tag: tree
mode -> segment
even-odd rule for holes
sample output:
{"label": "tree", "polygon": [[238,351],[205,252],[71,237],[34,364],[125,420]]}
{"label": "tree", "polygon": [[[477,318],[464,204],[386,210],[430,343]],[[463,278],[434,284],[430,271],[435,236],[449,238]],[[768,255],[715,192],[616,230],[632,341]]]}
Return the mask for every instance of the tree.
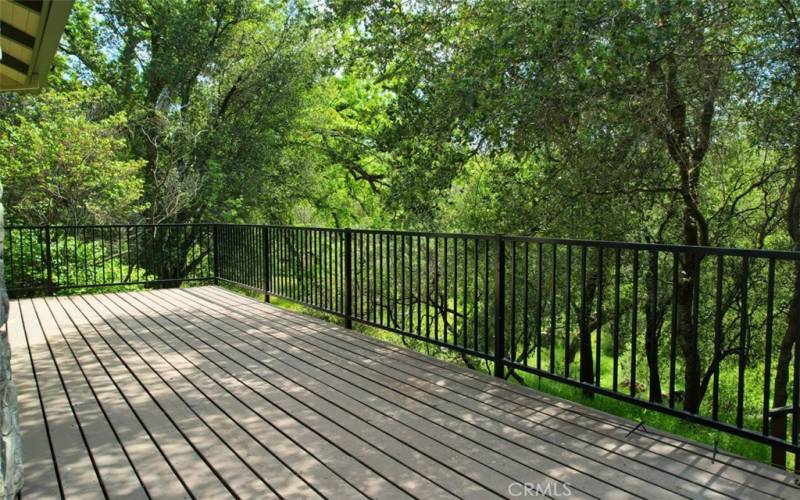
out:
{"label": "tree", "polygon": [[5,186],[9,220],[14,224],[64,224],[113,223],[134,221],[144,207],[140,200],[143,190],[143,181],[140,174],[144,162],[130,158],[125,139],[127,120],[124,113],[105,115],[101,105],[108,95],[101,92],[80,90],[65,93],[49,92],[33,97],[6,97],[2,104],[3,112],[0,116],[0,175]]}
{"label": "tree", "polygon": [[[64,51],[76,59],[85,78],[117,87],[115,109],[124,109],[129,117],[128,142],[133,155],[143,159],[145,218],[148,222],[261,221],[285,220],[293,207],[308,191],[307,165],[289,162],[283,157],[306,96],[319,72],[324,68],[326,35],[316,28],[313,13],[300,3],[264,3],[248,0],[226,1],[105,1],[80,3],[68,26]],[[182,262],[153,262],[146,265],[151,272],[163,278],[180,279],[187,270]],[[191,231],[180,248],[191,249],[199,235]],[[161,245],[158,235],[154,235],[154,245]],[[144,255],[155,254],[143,248]]]}

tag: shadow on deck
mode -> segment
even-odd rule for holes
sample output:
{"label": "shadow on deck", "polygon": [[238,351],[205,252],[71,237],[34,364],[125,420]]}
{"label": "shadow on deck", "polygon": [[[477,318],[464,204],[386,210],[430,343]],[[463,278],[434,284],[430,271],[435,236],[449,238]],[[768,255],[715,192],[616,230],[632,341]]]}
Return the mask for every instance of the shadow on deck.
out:
{"label": "shadow on deck", "polygon": [[454,366],[315,319],[243,297],[215,286],[194,288],[20,300],[13,302],[9,332],[18,387],[26,469],[22,498],[188,498],[291,498],[437,498],[548,497],[651,498],[799,498],[793,476],[762,464],[711,451],[705,447],[659,433],[629,433],[634,423]]}

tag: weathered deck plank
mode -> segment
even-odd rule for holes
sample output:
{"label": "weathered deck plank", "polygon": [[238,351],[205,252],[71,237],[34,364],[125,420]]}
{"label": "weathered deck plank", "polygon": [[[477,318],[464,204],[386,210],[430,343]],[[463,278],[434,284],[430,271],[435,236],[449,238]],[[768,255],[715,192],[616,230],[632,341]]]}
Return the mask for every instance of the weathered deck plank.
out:
{"label": "weathered deck plank", "polygon": [[[536,416],[529,420],[517,415],[519,407],[501,409],[467,396],[471,394],[468,386],[459,393],[448,387],[436,373],[421,368],[417,365],[398,362],[389,364],[381,362],[380,355],[351,341],[344,344],[332,335],[314,335],[303,331],[304,327],[279,321],[270,322],[269,327],[260,326],[255,317],[241,310],[253,304],[237,303],[235,311],[220,320],[229,322],[239,318],[247,331],[257,328],[262,332],[281,336],[289,347],[299,347],[310,354],[323,356],[338,365],[350,366],[350,373],[368,373],[371,380],[384,382],[384,386],[403,386],[401,397],[407,399],[428,395],[451,402],[458,411],[469,410],[469,420],[489,422],[486,428],[504,425],[511,429],[520,443],[540,435],[549,445],[568,446],[569,442],[576,443],[575,452],[616,467],[629,474],[636,475],[649,481],[660,495],[666,497],[663,488],[674,488],[675,479],[683,480],[680,486],[682,492],[691,496],[703,493],[709,497],[716,493],[734,495],[738,493],[743,484],[726,480],[700,470],[690,470],[685,466],[677,466],[662,457],[606,437],[601,433],[576,425]],[[176,294],[173,299],[174,303],[190,298],[191,294]],[[360,387],[371,382],[354,380],[350,385]],[[216,297],[210,302],[227,301],[225,297]],[[441,409],[441,404],[437,401],[433,405]],[[753,492],[760,499],[766,496]]]}
{"label": "weathered deck plank", "polygon": [[[549,479],[568,483],[584,493],[603,492],[605,496],[613,496],[616,492],[644,497],[650,492],[665,498],[673,498],[671,492],[653,483],[648,483],[621,468],[615,469],[600,461],[590,461],[578,453],[564,448],[549,446],[547,442],[530,435],[524,435],[491,419],[484,418],[464,406],[458,407],[441,398],[432,397],[414,388],[401,389],[404,383],[383,378],[381,374],[365,366],[350,368],[345,359],[336,359],[318,350],[298,348],[304,343],[301,337],[293,338],[291,344],[275,337],[275,330],[265,338],[254,338],[254,325],[227,324],[229,331],[246,331],[251,334],[237,339],[246,345],[241,348],[252,353],[263,352],[284,362],[280,370],[293,372],[293,380],[314,376],[314,384],[325,384],[342,398],[355,404],[359,401],[369,401],[370,405],[359,406],[355,411],[370,414],[374,411],[370,406],[379,404],[376,398],[382,398],[385,406],[392,406],[400,429],[407,425],[416,430],[427,430],[425,437],[443,439],[450,433],[451,450],[460,450],[466,454],[455,460],[468,461],[471,455],[513,470],[516,476],[507,477],[497,493],[502,494],[512,480],[531,475],[534,468],[546,475],[530,477],[529,481],[540,482]],[[194,319],[188,314],[185,320],[218,328],[221,332],[226,330],[224,322],[201,311]],[[193,310],[196,306],[183,307],[166,297],[167,293],[160,293],[164,298],[164,305],[174,311]],[[485,485],[490,478],[480,476],[477,481]],[[369,377],[358,375],[358,371],[369,372]],[[387,419],[386,415],[377,415],[373,418]],[[440,444],[441,452],[448,453]]]}
{"label": "weathered deck plank", "polygon": [[63,495],[68,496],[80,495],[86,498],[103,498],[105,493],[94,465],[91,450],[87,449],[84,436],[66,391],[57,373],[56,367],[49,351],[35,305],[35,301],[26,301],[19,305],[27,338],[36,379],[41,389],[41,395],[45,410],[45,416],[48,426]]}
{"label": "weathered deck plank", "polygon": [[632,423],[409,351],[318,320],[255,301],[218,287],[191,288],[15,301],[9,332],[19,384],[26,467],[23,498],[157,497],[162,498],[320,498],[484,498],[512,496],[527,483],[549,486],[552,497],[567,485],[575,498],[790,498],[800,496],[790,473],[721,453],[713,461],[710,449],[662,433],[628,433]]}
{"label": "weathered deck plank", "polygon": [[[470,394],[476,399],[488,402],[515,415],[531,418],[540,413],[555,417],[551,422],[563,421],[599,432],[616,440],[618,447],[627,444],[636,445],[632,452],[640,456],[644,452],[650,452],[684,465],[687,474],[706,473],[733,481],[734,483],[778,495],[786,493],[786,484],[794,484],[794,477],[775,468],[720,452],[712,460],[713,452],[710,448],[662,433],[654,432],[627,434],[636,424],[614,416],[597,411],[526,388],[501,382],[494,379],[439,360],[334,326],[313,318],[298,320],[296,314],[251,300],[223,289],[203,289],[187,291],[190,295],[198,295],[212,303],[221,302],[228,305],[231,319],[248,307],[263,316],[265,309],[271,317],[270,325],[288,325],[293,332],[301,333],[309,328],[318,333],[327,334],[315,338],[323,340],[333,337],[342,338],[351,348],[360,346],[376,360],[380,360],[381,369],[403,366],[418,368],[417,373],[429,378],[438,386],[451,388],[458,395]],[[702,478],[701,483],[712,479]]]}
{"label": "weathered deck plank", "polygon": [[[310,330],[327,335],[305,335],[313,321],[297,322],[294,315],[268,305],[259,303],[226,291],[198,289],[178,296],[184,299],[196,295],[203,297],[204,303],[218,303],[227,306],[224,321],[245,317],[258,318],[265,307],[281,318],[268,322],[268,329],[291,332],[293,345],[298,338],[341,353],[368,369],[387,373],[424,391],[434,391],[447,399],[462,400],[471,399],[485,404],[482,411],[505,422],[512,427],[535,432],[535,427],[530,427],[520,420],[526,420],[551,432],[560,433],[563,439],[576,439],[584,445],[598,446],[672,474],[666,480],[683,479],[728,494],[737,494],[745,484],[757,496],[759,492],[779,495],[785,491],[784,484],[773,479],[786,481],[787,476],[771,468],[734,458],[735,466],[724,465],[731,458],[720,454],[716,463],[706,458],[704,453],[685,452],[684,448],[697,449],[695,445],[683,442],[679,446],[667,445],[653,439],[660,436],[652,433],[627,435],[633,425],[615,426],[604,421],[608,415],[584,409],[586,418],[581,422],[581,415],[559,410],[563,402],[552,397],[545,405],[532,407],[531,402],[536,403],[535,397],[550,398],[539,393],[521,395],[509,390],[515,387],[504,383],[498,384],[488,377],[475,377],[472,372],[466,372],[453,365],[439,362],[413,352],[386,344],[319,322]],[[486,381],[498,386],[499,391],[487,390]],[[738,468],[739,464],[753,469],[754,473],[747,473]],[[449,373],[430,368],[431,363],[446,369]],[[427,385],[421,384],[419,380],[427,380]],[[762,473],[770,479],[765,482]],[[393,360],[389,363],[384,362],[388,358]],[[257,325],[251,321],[249,327]]]}
{"label": "weathered deck plank", "polygon": [[17,385],[20,425],[23,438],[23,458],[25,466],[25,479],[23,492],[39,498],[59,498],[61,490],[50,443],[49,430],[45,425],[44,406],[38,383],[33,371],[31,351],[28,343],[19,302],[12,302],[7,328],[10,333],[10,342],[12,353],[12,369],[15,374]]}
{"label": "weathered deck plank", "polygon": [[189,496],[186,489],[168,462],[163,456],[158,444],[147,431],[137,414],[117,385],[120,382],[111,377],[100,364],[92,360],[93,355],[85,344],[66,342],[68,334],[72,339],[77,332],[76,328],[60,303],[53,301],[50,305],[50,309],[60,327],[64,343],[76,359],[85,379],[92,388],[99,404],[103,409],[111,426],[115,429],[119,440],[126,451],[142,485],[148,493],[155,492],[176,498]]}

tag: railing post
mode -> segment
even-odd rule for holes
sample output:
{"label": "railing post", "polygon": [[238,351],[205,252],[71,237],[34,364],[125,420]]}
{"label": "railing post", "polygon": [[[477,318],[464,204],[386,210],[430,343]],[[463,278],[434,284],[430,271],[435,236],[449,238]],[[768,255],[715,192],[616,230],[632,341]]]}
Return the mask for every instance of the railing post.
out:
{"label": "railing post", "polygon": [[45,226],[45,247],[46,249],[45,258],[47,286],[47,291],[48,295],[54,295],[54,288],[52,272],[52,264],[51,241],[50,242],[51,236],[50,226],[49,224]]}
{"label": "railing post", "polygon": [[495,311],[494,338],[494,376],[500,378],[505,378],[505,364],[504,360],[505,346],[504,330],[505,326],[505,243],[502,235],[498,234],[495,239],[495,288],[494,307]]}
{"label": "railing post", "polygon": [[345,327],[352,330],[352,300],[353,296],[352,291],[352,232],[350,228],[346,228],[345,231],[345,277],[344,281],[345,307]]}
{"label": "railing post", "polygon": [[214,274],[214,284],[217,285],[219,284],[219,243],[218,224],[213,224],[212,233],[213,231],[213,248],[212,250],[214,262],[214,266],[213,270]]}
{"label": "railing post", "polygon": [[263,240],[263,248],[262,252],[263,256],[263,272],[264,294],[264,302],[269,303],[270,301],[270,297],[269,293],[271,289],[270,249],[269,226],[263,224],[262,228]]}

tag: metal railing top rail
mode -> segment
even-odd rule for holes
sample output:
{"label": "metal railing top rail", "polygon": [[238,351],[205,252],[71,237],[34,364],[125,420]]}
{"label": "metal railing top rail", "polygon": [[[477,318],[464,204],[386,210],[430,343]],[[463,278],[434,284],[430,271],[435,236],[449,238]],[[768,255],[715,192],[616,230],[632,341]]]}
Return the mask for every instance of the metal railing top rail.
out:
{"label": "metal railing top rail", "polygon": [[14,229],[56,229],[111,228],[142,227],[206,227],[219,225],[223,224],[200,222],[202,223],[137,223],[125,224],[121,223],[109,224],[97,224],[75,225],[71,224],[41,225],[26,225],[4,224],[4,228],[9,230]]}
{"label": "metal railing top rail", "polygon": [[381,229],[369,228],[333,228],[317,226],[300,226],[279,224],[198,222],[200,223],[175,223],[89,224],[83,225],[65,224],[49,225],[45,224],[29,225],[4,224],[5,230],[20,229],[67,229],[145,227],[198,227],[221,226],[244,227],[267,227],[283,229],[329,231],[327,232],[344,232],[348,230],[359,233],[391,235],[403,234],[408,236],[433,237],[443,237],[463,239],[493,240],[499,238],[509,241],[515,241],[548,244],[570,245],[578,247],[587,246],[614,249],[690,253],[708,255],[723,255],[773,258],[783,260],[800,260],[800,250],[760,249],[662,243],[649,243],[613,240],[599,240],[547,237],[498,233],[494,234]]}

